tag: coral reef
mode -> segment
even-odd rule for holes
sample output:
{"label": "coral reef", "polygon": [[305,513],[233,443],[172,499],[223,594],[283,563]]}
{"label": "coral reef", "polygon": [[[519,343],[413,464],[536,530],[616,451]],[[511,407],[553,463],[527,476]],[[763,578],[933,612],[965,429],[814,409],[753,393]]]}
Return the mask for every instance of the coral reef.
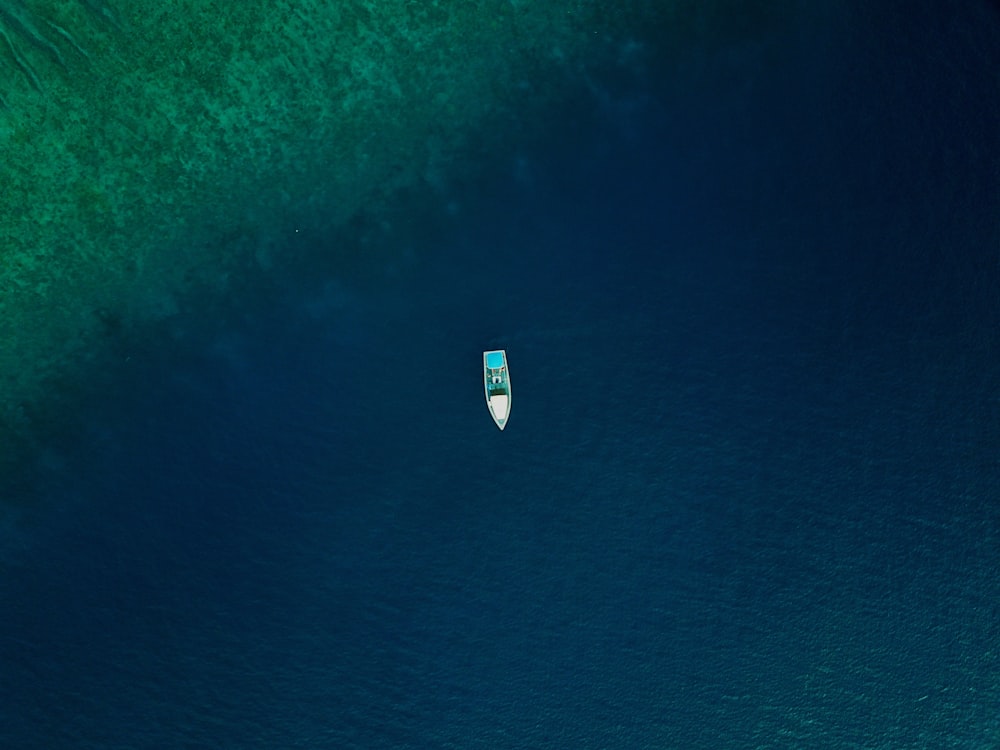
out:
{"label": "coral reef", "polygon": [[221,299],[245,278],[296,260],[274,252],[289,234],[322,238],[363,209],[370,213],[433,176],[435,184],[476,167],[477,157],[502,152],[504,140],[544,122],[541,114],[603,54],[614,57],[620,40],[639,33],[660,3],[565,0],[531,4],[346,0],[248,0],[221,6],[213,0],[136,0],[127,4],[88,0],[8,0],[0,8],[0,158],[5,167],[0,205],[0,452],[8,454],[4,439],[66,414],[64,395],[99,371],[120,365],[121,338],[149,326],[164,326],[198,300]]}
{"label": "coral reef", "polygon": [[[72,67],[80,61],[89,61],[90,54],[65,20],[72,13],[43,11],[37,7],[31,7],[22,0],[9,0],[0,7],[0,39],[3,43],[0,58],[0,68],[17,75],[5,77],[26,84],[36,91],[43,91],[43,80],[55,70],[56,74],[69,74]],[[118,27],[116,12],[105,3],[82,0],[80,4],[87,12],[93,25]]]}

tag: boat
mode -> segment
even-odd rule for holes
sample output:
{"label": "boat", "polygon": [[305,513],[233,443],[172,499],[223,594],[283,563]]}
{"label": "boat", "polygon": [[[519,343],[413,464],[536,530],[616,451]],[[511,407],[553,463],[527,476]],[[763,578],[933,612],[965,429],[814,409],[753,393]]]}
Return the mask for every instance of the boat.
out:
{"label": "boat", "polygon": [[498,428],[502,431],[505,427],[509,417],[511,406],[511,392],[506,350],[493,350],[483,352],[485,396],[488,408],[492,417]]}

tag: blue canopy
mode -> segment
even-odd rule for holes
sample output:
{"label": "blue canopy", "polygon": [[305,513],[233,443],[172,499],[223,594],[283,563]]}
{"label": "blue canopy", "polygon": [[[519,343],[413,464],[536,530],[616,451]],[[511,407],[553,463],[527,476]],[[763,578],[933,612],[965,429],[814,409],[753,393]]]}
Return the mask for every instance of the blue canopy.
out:
{"label": "blue canopy", "polygon": [[496,369],[503,367],[503,356],[501,352],[489,352],[486,357],[487,368]]}

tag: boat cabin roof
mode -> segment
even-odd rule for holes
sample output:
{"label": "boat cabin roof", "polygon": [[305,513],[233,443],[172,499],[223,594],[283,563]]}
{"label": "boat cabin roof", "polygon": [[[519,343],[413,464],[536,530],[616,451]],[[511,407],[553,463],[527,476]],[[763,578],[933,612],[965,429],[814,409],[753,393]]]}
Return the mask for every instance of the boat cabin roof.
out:
{"label": "boat cabin roof", "polygon": [[487,353],[486,358],[486,366],[492,369],[498,369],[503,367],[504,362],[503,353],[497,351]]}

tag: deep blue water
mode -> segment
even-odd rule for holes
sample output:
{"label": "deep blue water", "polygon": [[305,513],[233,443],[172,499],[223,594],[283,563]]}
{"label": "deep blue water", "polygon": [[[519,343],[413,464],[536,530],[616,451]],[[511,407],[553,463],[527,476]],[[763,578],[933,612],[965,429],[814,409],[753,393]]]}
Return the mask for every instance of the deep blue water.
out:
{"label": "deep blue water", "polygon": [[[895,10],[844,10],[751,44],[662,59],[651,49],[631,73],[603,81],[500,174],[442,199],[442,217],[396,238],[398,260],[317,278],[284,278],[273,293],[210,333],[136,352],[111,401],[95,407],[77,449],[38,456],[44,471],[23,521],[8,534],[0,590],[0,748],[496,748],[995,747],[1000,745],[1000,132],[1000,13],[991,5],[920,2]],[[509,427],[497,432],[482,401],[481,351],[502,345],[509,352],[514,400]]]}

